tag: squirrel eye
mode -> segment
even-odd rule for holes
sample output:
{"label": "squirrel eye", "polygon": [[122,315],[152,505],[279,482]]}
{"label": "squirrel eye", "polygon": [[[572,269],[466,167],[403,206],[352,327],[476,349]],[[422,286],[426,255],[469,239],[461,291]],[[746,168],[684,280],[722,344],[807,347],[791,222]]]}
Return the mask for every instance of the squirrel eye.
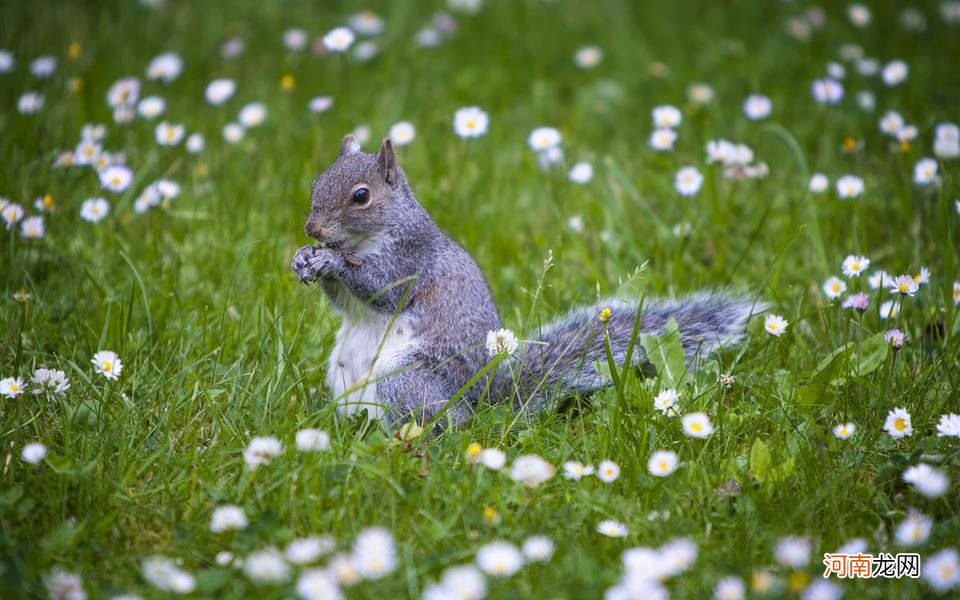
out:
{"label": "squirrel eye", "polygon": [[354,203],[359,205],[365,204],[369,201],[370,197],[369,191],[366,187],[361,187],[355,191],[352,198]]}

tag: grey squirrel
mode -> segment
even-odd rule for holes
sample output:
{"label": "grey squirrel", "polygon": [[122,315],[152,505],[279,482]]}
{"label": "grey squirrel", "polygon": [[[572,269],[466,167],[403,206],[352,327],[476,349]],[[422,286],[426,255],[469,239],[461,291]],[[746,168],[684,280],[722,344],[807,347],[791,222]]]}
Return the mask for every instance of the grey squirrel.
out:
{"label": "grey squirrel", "polygon": [[[348,415],[365,409],[369,418],[384,419],[392,424],[413,419],[421,424],[429,421],[490,361],[484,343],[489,332],[502,326],[485,277],[470,255],[441,231],[414,196],[388,138],[375,155],[362,152],[355,136],[347,135],[341,143],[338,159],[312,183],[311,212],[305,226],[306,234],[320,243],[299,248],[292,260],[292,269],[304,283],[317,282],[343,320],[329,361],[326,382],[340,412]],[[541,330],[537,340],[522,347],[490,376],[479,379],[445,414],[457,425],[467,419],[484,394],[492,401],[510,401],[517,409],[536,410],[553,401],[603,388],[609,381],[594,369],[595,361],[607,361],[604,337],[608,336],[616,365],[623,365],[640,303],[611,300],[576,309]],[[738,342],[756,305],[747,299],[722,293],[698,293],[679,300],[644,301],[640,331],[661,333],[670,318],[676,319],[687,358]],[[644,362],[643,348],[637,343],[630,361],[633,366]],[[598,317],[603,308],[611,309],[604,324]]]}

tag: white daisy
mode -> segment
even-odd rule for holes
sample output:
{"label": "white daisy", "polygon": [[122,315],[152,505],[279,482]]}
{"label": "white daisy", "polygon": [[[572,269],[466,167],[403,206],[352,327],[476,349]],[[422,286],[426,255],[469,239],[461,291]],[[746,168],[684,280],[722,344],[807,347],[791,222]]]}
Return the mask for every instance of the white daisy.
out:
{"label": "white daisy", "polygon": [[522,553],[529,561],[538,562],[548,562],[554,554],[554,543],[549,537],[541,535],[536,535],[530,537],[525,540],[522,546]]}
{"label": "white daisy", "polygon": [[910,414],[903,408],[896,408],[888,412],[883,429],[888,432],[890,436],[896,439],[909,436],[913,433]]}
{"label": "white daisy", "polygon": [[353,545],[352,554],[355,566],[360,575],[366,579],[379,579],[390,573],[397,567],[398,561],[393,537],[390,532],[383,528],[373,527],[365,530],[358,535]]}
{"label": "white daisy", "polygon": [[328,96],[319,96],[319,97],[312,98],[308,104],[308,109],[313,113],[318,114],[328,111],[333,105],[333,98]]}
{"label": "white daisy", "polygon": [[911,484],[917,492],[926,497],[931,499],[940,497],[946,492],[949,486],[949,479],[943,471],[924,463],[919,463],[918,465],[912,466],[905,470],[902,476],[903,481]]}
{"label": "white daisy", "polygon": [[149,96],[141,100],[137,106],[137,113],[142,117],[151,120],[160,116],[164,113],[166,106],[164,99],[158,96]]}
{"label": "white daisy", "polygon": [[960,438],[960,415],[949,413],[941,416],[937,425],[938,437],[955,437]]}
{"label": "white daisy", "polygon": [[28,463],[36,465],[43,461],[47,454],[47,448],[41,443],[36,442],[25,445],[20,455],[22,460]]}
{"label": "white daisy", "polygon": [[239,123],[245,128],[252,128],[260,125],[266,120],[267,114],[266,106],[260,102],[254,102],[244,106],[239,113],[238,118]]}
{"label": "white daisy", "polygon": [[655,107],[652,111],[652,117],[655,128],[676,128],[681,124],[682,118],[682,114],[679,109],[671,105],[663,105]]}
{"label": "white daisy", "polygon": [[537,152],[543,152],[551,149],[559,145],[562,139],[559,131],[552,127],[540,127],[533,130],[528,137],[528,144],[530,148]]}
{"label": "white daisy", "polygon": [[844,276],[849,277],[859,277],[870,266],[871,262],[868,258],[864,256],[848,255],[844,260],[841,266],[841,269]]}
{"label": "white daisy", "polygon": [[598,465],[597,476],[603,483],[611,483],[619,477],[620,473],[620,468],[616,463],[610,460],[604,460]]}
{"label": "white daisy", "polygon": [[221,105],[231,98],[236,90],[236,84],[234,80],[230,79],[216,79],[209,83],[205,90],[205,97],[208,103],[215,106]]}
{"label": "white daisy", "polygon": [[788,321],[779,315],[769,314],[764,317],[764,329],[772,335],[779,337],[784,333],[789,325]]}
{"label": "white daisy", "polygon": [[960,586],[960,559],[957,552],[954,548],[947,548],[924,559],[922,563],[922,576],[936,592],[942,593]]}
{"label": "white daisy", "polygon": [[935,159],[928,158],[922,158],[914,165],[913,178],[914,182],[919,185],[925,186],[937,183],[938,179],[938,165]]}
{"label": "white daisy", "polygon": [[853,436],[856,431],[856,425],[851,422],[837,424],[833,429],[834,436],[840,439],[847,439]]}
{"label": "white daisy", "polygon": [[574,62],[577,67],[585,70],[594,68],[601,63],[603,56],[603,51],[597,46],[592,45],[579,48],[574,54]]}
{"label": "white daisy", "polygon": [[677,455],[673,452],[668,450],[657,450],[651,454],[647,464],[648,470],[652,475],[659,477],[666,477],[672,474],[677,469],[679,462]]}
{"label": "white daisy", "polygon": [[508,542],[496,541],[480,547],[476,555],[476,562],[481,571],[495,577],[502,578],[511,576],[519,570],[523,563],[523,556],[516,546]]}
{"label": "white daisy", "polygon": [[416,133],[414,126],[410,123],[406,121],[402,121],[391,126],[388,136],[396,146],[403,146],[409,144],[414,140]]}
{"label": "white daisy", "polygon": [[915,510],[909,510],[906,517],[895,529],[895,537],[898,543],[903,546],[912,546],[921,544],[925,542],[929,536],[933,525],[933,520],[929,517]]}
{"label": "white daisy", "polygon": [[585,465],[579,461],[568,461],[563,464],[564,474],[564,478],[580,481],[581,477],[592,475],[594,471],[593,465]]}
{"label": "white daisy", "polygon": [[205,140],[202,134],[198,133],[193,133],[187,137],[185,145],[187,151],[192,154],[196,154],[202,151],[205,146]]}
{"label": "white daisy", "polygon": [[827,176],[822,173],[814,173],[809,180],[808,187],[809,191],[817,194],[822,193],[828,189],[829,185],[829,180]]}
{"label": "white daisy", "polygon": [[329,434],[318,429],[307,428],[299,430],[296,434],[295,438],[295,442],[298,449],[303,452],[317,452],[329,449],[330,445],[330,441]]}
{"label": "white daisy", "polygon": [[44,107],[45,99],[41,93],[31,91],[23,94],[18,98],[17,107],[19,113],[27,115],[35,114],[41,111]]}
{"label": "white daisy", "polygon": [[675,178],[675,188],[680,195],[685,196],[691,196],[696,194],[701,188],[703,181],[703,176],[698,169],[692,166],[685,166],[677,171]]}
{"label": "white daisy", "polygon": [[846,290],[846,284],[842,280],[835,276],[832,276],[826,280],[822,288],[826,296],[830,299],[835,299],[840,297]]}
{"label": "white daisy", "polygon": [[20,222],[20,229],[22,237],[29,239],[42,239],[45,234],[45,224],[42,216],[32,216],[24,219]]}
{"label": "white daisy", "polygon": [[229,530],[240,530],[245,529],[248,525],[248,520],[242,508],[237,505],[220,505],[213,511],[209,528],[214,533],[220,533]]}
{"label": "white daisy", "polygon": [[103,198],[91,198],[84,201],[81,206],[80,215],[84,220],[92,223],[96,223],[103,219],[109,213],[110,207],[109,202]]}
{"label": "white daisy", "polygon": [[123,364],[120,358],[115,352],[108,350],[98,351],[92,358],[91,361],[95,366],[96,371],[103,375],[106,379],[114,380],[118,379],[123,369]]}
{"label": "white daisy", "polygon": [[279,440],[273,437],[253,437],[249,443],[243,454],[244,461],[250,470],[254,470],[262,465],[269,464],[273,458],[282,453],[283,449],[282,445]]}
{"label": "white daisy", "polygon": [[[39,368],[35,370],[31,380],[33,384],[33,395],[45,394],[62,395],[70,388],[70,383],[64,371],[60,370],[44,368]],[[2,385],[0,385],[0,390],[2,390]]]}
{"label": "white daisy", "polygon": [[705,438],[712,434],[714,429],[708,417],[705,413],[697,412],[685,414],[681,419],[684,432],[687,436],[697,438]]}
{"label": "white daisy", "polygon": [[593,178],[593,168],[590,163],[581,161],[574,164],[571,168],[568,174],[568,178],[573,182],[579,184],[586,184]]}
{"label": "white daisy", "polygon": [[772,111],[772,102],[768,96],[758,94],[754,94],[747,97],[743,104],[743,110],[745,115],[751,120],[761,120],[769,116]]}
{"label": "white daisy", "polygon": [[278,584],[286,582],[290,575],[290,568],[280,553],[272,547],[249,554],[243,561],[243,571],[250,580],[257,584]]}
{"label": "white daisy", "polygon": [[123,165],[111,165],[100,171],[99,176],[102,188],[112,192],[119,193],[123,192],[129,187],[133,180],[133,172],[127,167]]}
{"label": "white daisy", "polygon": [[183,66],[183,62],[181,58],[178,54],[172,52],[168,52],[159,55],[152,59],[147,68],[146,73],[147,78],[151,80],[159,80],[165,83],[169,83],[176,79],[182,71]]}
{"label": "white daisy", "polygon": [[622,538],[628,536],[628,530],[626,525],[615,520],[605,520],[598,523],[596,530],[599,533],[608,537],[615,538]]}
{"label": "white daisy", "polygon": [[853,198],[859,197],[864,192],[864,183],[861,178],[853,175],[844,175],[837,180],[836,187],[838,197],[842,199]]}
{"label": "white daisy", "polygon": [[887,86],[895,86],[904,82],[907,78],[909,73],[909,69],[906,63],[901,60],[895,60],[885,64],[880,75]]}
{"label": "white daisy", "polygon": [[536,487],[553,476],[555,472],[554,467],[536,455],[523,455],[516,459],[511,466],[509,473],[510,478],[531,488]]}
{"label": "white daisy", "polygon": [[674,130],[666,128],[658,128],[653,131],[649,139],[648,143],[651,148],[657,151],[668,151],[673,149],[673,145],[677,138],[677,134]]}
{"label": "white daisy", "polygon": [[337,27],[325,34],[322,39],[323,45],[329,52],[336,53],[341,53],[346,52],[353,43],[355,39],[355,35],[349,28],[343,27]]}
{"label": "white daisy", "polygon": [[185,129],[183,125],[170,123],[165,121],[157,125],[155,132],[157,143],[164,146],[173,146],[178,144],[183,138],[185,134]]}
{"label": "white daisy", "polygon": [[240,124],[230,122],[223,127],[222,134],[224,140],[231,144],[234,144],[242,140],[245,134],[245,129]]}
{"label": "white daisy", "polygon": [[453,122],[454,131],[457,136],[466,139],[483,136],[487,131],[489,123],[489,118],[486,112],[479,107],[475,106],[470,106],[459,109],[455,112]]}

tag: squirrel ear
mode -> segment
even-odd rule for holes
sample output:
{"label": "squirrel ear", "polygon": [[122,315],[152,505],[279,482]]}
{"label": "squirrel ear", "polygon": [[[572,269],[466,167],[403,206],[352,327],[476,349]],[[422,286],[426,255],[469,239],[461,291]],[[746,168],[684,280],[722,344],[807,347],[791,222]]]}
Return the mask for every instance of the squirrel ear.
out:
{"label": "squirrel ear", "polygon": [[360,151],[361,145],[355,134],[350,133],[350,134],[345,135],[340,144],[339,151],[341,156],[358,153]]}
{"label": "squirrel ear", "polygon": [[385,138],[377,155],[377,164],[379,172],[388,185],[394,186],[398,179],[396,156],[390,138]]}

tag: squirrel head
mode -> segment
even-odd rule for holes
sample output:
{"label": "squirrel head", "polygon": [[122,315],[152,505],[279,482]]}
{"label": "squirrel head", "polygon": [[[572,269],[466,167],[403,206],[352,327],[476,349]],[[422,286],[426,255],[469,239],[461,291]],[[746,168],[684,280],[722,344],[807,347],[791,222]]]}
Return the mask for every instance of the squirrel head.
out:
{"label": "squirrel head", "polygon": [[406,180],[398,165],[391,141],[384,138],[378,154],[361,153],[359,140],[353,135],[349,134],[342,139],[338,159],[312,183],[311,212],[305,226],[306,234],[331,247],[356,249],[377,239],[379,235],[397,224],[404,214],[403,205],[407,200]]}

